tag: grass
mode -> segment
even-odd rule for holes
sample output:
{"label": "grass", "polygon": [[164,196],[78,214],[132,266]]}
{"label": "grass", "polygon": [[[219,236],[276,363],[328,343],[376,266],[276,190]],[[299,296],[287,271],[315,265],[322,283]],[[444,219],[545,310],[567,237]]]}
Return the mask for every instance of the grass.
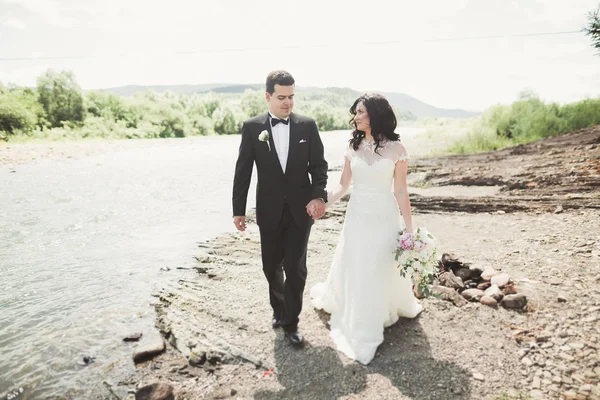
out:
{"label": "grass", "polygon": [[600,124],[600,98],[594,99],[587,99],[579,102],[563,105],[553,104],[546,104],[536,97],[528,97],[520,100],[508,106],[500,105],[494,106],[486,110],[480,117],[459,122],[439,124],[430,128],[427,133],[428,138],[433,139],[457,129],[465,131],[464,135],[456,137],[450,145],[439,154],[469,154],[497,150],[562,134],[598,124]]}

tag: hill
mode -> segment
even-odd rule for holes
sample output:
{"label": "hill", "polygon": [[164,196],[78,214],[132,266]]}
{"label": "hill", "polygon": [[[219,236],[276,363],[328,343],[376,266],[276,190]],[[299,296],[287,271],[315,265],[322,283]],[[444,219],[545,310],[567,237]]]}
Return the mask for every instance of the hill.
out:
{"label": "hill", "polygon": [[[263,84],[199,84],[197,85],[169,85],[147,86],[132,85],[103,89],[100,90],[117,94],[123,96],[129,96],[136,92],[149,89],[159,92],[169,91],[180,94],[204,93],[212,91],[216,93],[239,94],[243,93],[246,89],[263,90]],[[408,111],[418,118],[434,117],[449,118],[467,118],[479,115],[481,113],[459,109],[445,109],[436,107],[426,103],[404,93],[381,92],[390,102],[394,106],[402,110]],[[304,87],[298,86],[297,91],[307,95],[311,92],[320,92],[327,91],[334,95],[338,95],[342,94],[350,99],[358,97],[362,92],[347,88],[331,87],[326,88]]]}

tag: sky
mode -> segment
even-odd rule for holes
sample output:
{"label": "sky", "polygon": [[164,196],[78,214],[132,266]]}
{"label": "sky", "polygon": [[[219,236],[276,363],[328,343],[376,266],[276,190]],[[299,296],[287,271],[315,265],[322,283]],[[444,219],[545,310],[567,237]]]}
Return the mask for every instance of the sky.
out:
{"label": "sky", "polygon": [[600,0],[362,0],[286,0],[188,0],[0,0],[0,82],[33,87],[38,76],[49,68],[73,71],[82,88],[88,90],[133,84],[154,85],[219,83],[263,83],[269,70],[286,69],[295,77],[297,86],[348,87],[361,91],[401,92],[438,107],[482,110],[491,105],[515,101],[522,90],[534,90],[544,101],[564,103],[600,96],[600,57],[591,45],[591,40],[580,31],[587,22],[587,13],[600,6]]}

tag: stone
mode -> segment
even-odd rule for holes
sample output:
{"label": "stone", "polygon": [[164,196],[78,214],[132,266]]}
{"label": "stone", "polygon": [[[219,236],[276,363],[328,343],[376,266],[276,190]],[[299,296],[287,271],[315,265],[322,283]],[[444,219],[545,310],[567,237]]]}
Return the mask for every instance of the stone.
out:
{"label": "stone", "polygon": [[567,391],[562,394],[565,400],[576,400],[577,398],[577,393],[571,390]]}
{"label": "stone", "polygon": [[534,377],[531,385],[532,389],[541,389],[541,379],[538,377]]}
{"label": "stone", "polygon": [[205,363],[207,359],[206,352],[204,351],[195,351],[189,354],[188,361],[189,365],[196,367],[200,367],[201,366]]}
{"label": "stone", "polygon": [[480,298],[480,303],[491,307],[495,307],[499,304],[498,303],[494,298],[488,296],[484,296]]}
{"label": "stone", "polygon": [[530,367],[534,364],[532,360],[530,358],[526,357],[524,357],[521,361],[525,366]]}
{"label": "stone", "polygon": [[481,290],[477,289],[467,289],[461,293],[462,297],[470,301],[479,301],[480,298],[484,296],[485,293]]}
{"label": "stone", "polygon": [[587,393],[591,392],[591,391],[593,387],[591,384],[583,384],[579,389],[579,393]]}
{"label": "stone", "polygon": [[469,303],[468,301],[459,294],[453,289],[446,287],[438,285],[431,286],[432,294],[442,300],[451,301],[455,306],[461,307]]}
{"label": "stone", "polygon": [[512,294],[504,297],[501,302],[500,305],[507,309],[523,309],[527,304],[527,297],[523,294]]}
{"label": "stone", "polygon": [[566,295],[562,294],[560,294],[557,296],[557,300],[559,303],[563,303],[567,302],[567,298]]}
{"label": "stone", "polygon": [[590,371],[586,371],[584,375],[585,375],[585,378],[592,379],[596,378],[596,375],[593,370],[592,372],[590,369]]}
{"label": "stone", "polygon": [[484,295],[492,297],[494,294],[501,293],[500,287],[492,283],[492,285],[485,290]]}
{"label": "stone", "polygon": [[479,278],[486,268],[482,266],[478,265],[469,265],[469,268],[471,272],[471,278],[476,279],[474,278]]}
{"label": "stone", "polygon": [[536,336],[536,342],[539,343],[544,343],[548,342],[551,338],[551,336],[543,334],[539,334],[541,335]]}
{"label": "stone", "polygon": [[559,353],[559,358],[560,358],[566,361],[571,362],[575,360],[576,359],[572,356],[566,353],[561,353],[560,355]]}
{"label": "stone", "polygon": [[501,290],[497,285],[493,285],[486,289],[485,292],[485,296],[487,296],[492,298],[497,301],[495,302],[499,302],[503,299],[504,295]]}
{"label": "stone", "polygon": [[517,353],[519,359],[521,359],[527,355],[529,351],[528,349],[520,349]]}
{"label": "stone", "polygon": [[463,282],[471,279],[473,274],[470,268],[457,268],[452,270],[455,276],[461,279]]}
{"label": "stone", "polygon": [[486,291],[484,290],[488,289],[491,285],[491,282],[484,282],[479,284],[478,284],[476,288],[480,290]]}
{"label": "stone", "polygon": [[152,343],[145,346],[141,346],[137,349],[135,351],[133,355],[133,362],[138,363],[143,362],[151,359],[157,355],[162,353],[165,349],[165,343],[161,338],[159,342]]}
{"label": "stone", "polygon": [[123,338],[123,341],[128,342],[135,341],[139,341],[143,335],[144,334],[140,332],[136,332]]}
{"label": "stone", "polygon": [[552,385],[548,385],[547,390],[553,392],[558,392],[560,391],[560,387],[559,386],[555,384],[550,384]]}
{"label": "stone", "polygon": [[135,397],[136,400],[175,400],[173,387],[170,384],[162,382],[157,382],[145,386],[141,388],[136,392]]}
{"label": "stone", "polygon": [[502,288],[502,290],[505,295],[516,294],[518,294],[517,293],[516,289],[512,283],[509,283]]}
{"label": "stone", "polygon": [[544,394],[541,390],[537,389],[534,389],[530,391],[530,397],[534,399],[545,399]]}
{"label": "stone", "polygon": [[455,289],[462,289],[464,288],[464,284],[461,278],[455,276],[453,272],[452,271],[448,271],[441,274],[439,277],[440,284],[446,287],[452,288]]}
{"label": "stone", "polygon": [[481,275],[481,279],[485,281],[490,281],[492,277],[499,273],[499,272],[492,268],[486,268],[482,274]]}
{"label": "stone", "polygon": [[474,379],[480,381],[484,381],[485,379],[484,375],[480,373],[474,373],[473,376]]}
{"label": "stone", "polygon": [[491,281],[492,285],[495,285],[500,288],[504,287],[505,285],[509,283],[510,279],[510,275],[507,273],[501,273],[491,277]]}
{"label": "stone", "polygon": [[226,399],[234,396],[237,394],[237,390],[224,386],[226,387],[219,387],[217,388],[211,393],[209,398],[214,400],[221,399]]}

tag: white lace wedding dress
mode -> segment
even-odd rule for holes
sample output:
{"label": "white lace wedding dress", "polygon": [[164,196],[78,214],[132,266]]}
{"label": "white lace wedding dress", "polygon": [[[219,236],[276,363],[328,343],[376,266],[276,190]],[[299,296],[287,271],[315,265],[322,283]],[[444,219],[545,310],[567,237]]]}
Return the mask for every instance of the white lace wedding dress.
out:
{"label": "white lace wedding dress", "polygon": [[403,145],[399,142],[387,142],[374,153],[374,143],[363,139],[357,152],[350,148],[346,155],[351,165],[353,189],[347,208],[344,225],[339,238],[335,254],[326,282],[315,285],[310,292],[313,306],[330,313],[330,334],[339,351],[364,364],[368,364],[373,358],[377,348],[383,341],[383,330],[397,321],[400,317],[415,318],[423,309],[413,294],[411,280],[400,276],[394,260],[393,251],[397,244],[397,234],[404,226],[392,188],[396,162],[406,162],[409,158]]}

